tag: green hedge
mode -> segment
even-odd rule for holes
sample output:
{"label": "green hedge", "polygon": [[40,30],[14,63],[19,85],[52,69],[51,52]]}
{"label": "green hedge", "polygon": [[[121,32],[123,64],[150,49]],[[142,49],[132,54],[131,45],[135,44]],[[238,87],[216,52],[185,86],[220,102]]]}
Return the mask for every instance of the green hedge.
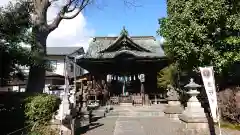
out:
{"label": "green hedge", "polygon": [[60,102],[59,98],[56,97],[56,96],[44,94],[41,94],[33,96],[27,98],[26,101],[25,110],[25,114],[28,119],[28,123],[31,124],[36,123],[43,124],[51,120],[53,113],[55,113],[59,106]]}
{"label": "green hedge", "polygon": [[[58,97],[50,95],[44,94],[23,93],[7,92],[4,92],[0,93],[0,111],[1,127],[5,127],[1,130],[1,134],[7,134],[9,133],[25,127],[32,127],[34,123],[38,122],[36,123],[39,125],[43,125],[43,124],[48,122],[52,117],[53,113],[55,113],[58,108],[60,101]],[[14,133],[14,135],[21,135],[22,133],[28,131],[25,129]]]}
{"label": "green hedge", "polygon": [[[25,108],[25,117],[26,115],[28,126],[29,124],[31,128],[30,130],[35,132],[35,133],[39,131],[40,132],[44,132],[40,129],[46,128],[48,126],[49,122],[52,118],[53,115],[57,110],[59,108],[60,100],[59,98],[53,95],[43,94],[39,94],[27,98],[25,101],[26,101]],[[40,127],[42,128],[39,128]]]}
{"label": "green hedge", "polygon": [[[16,130],[24,127],[26,124],[25,125],[26,120],[24,112],[25,100],[27,98],[30,96],[31,96],[35,95],[31,93],[26,93],[8,92],[1,92],[0,95],[0,116],[1,122],[0,126],[5,128],[2,128],[1,130],[1,134],[7,134]],[[13,134],[16,135],[21,134],[20,132]]]}

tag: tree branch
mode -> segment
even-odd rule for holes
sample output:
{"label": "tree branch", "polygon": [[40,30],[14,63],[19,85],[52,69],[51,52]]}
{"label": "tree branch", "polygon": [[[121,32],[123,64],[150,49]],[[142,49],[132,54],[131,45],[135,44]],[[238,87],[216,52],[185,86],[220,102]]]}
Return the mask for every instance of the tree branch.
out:
{"label": "tree branch", "polygon": [[76,7],[77,9],[77,4],[74,4],[74,8],[73,6],[71,10],[70,8],[71,8],[69,5],[68,11],[65,12],[69,13],[75,11]]}
{"label": "tree branch", "polygon": [[124,0],[124,5],[129,8],[132,7],[141,7],[141,5],[137,5],[136,2],[136,0]]}
{"label": "tree branch", "polygon": [[[61,20],[66,19],[72,19],[76,17],[89,3],[90,5],[90,0],[82,0],[79,4],[78,0],[68,0],[68,2],[62,7],[57,16],[54,20],[49,26],[48,24],[49,32],[50,32],[57,28],[61,21]],[[72,12],[76,11],[73,15],[69,16],[64,15],[67,13],[74,13]],[[71,9],[71,6],[75,6],[73,7]]]}
{"label": "tree branch", "polygon": [[[72,19],[76,17],[82,10],[79,8],[77,8],[77,12],[70,16],[67,16],[60,14],[62,19]],[[67,11],[66,10],[66,12],[67,12]]]}
{"label": "tree branch", "polygon": [[[77,8],[77,12],[70,16],[61,15],[63,16],[60,16],[64,19],[72,19],[76,17],[90,2],[90,0],[84,0],[80,3],[82,4]],[[69,7],[65,13],[69,13],[75,11],[73,10],[74,11],[69,10]]]}

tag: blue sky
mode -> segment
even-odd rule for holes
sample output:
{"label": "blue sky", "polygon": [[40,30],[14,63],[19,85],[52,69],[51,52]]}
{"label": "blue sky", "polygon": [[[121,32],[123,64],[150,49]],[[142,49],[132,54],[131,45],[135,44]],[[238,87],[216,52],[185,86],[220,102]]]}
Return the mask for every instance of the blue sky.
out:
{"label": "blue sky", "polygon": [[[124,0],[93,0],[99,3],[90,5],[81,13],[73,19],[67,20],[62,20],[62,21],[57,29],[50,33],[47,40],[47,46],[53,46],[57,47],[62,46],[83,46],[86,51],[93,36],[107,36],[111,35],[118,36],[123,26],[125,26],[128,31],[130,35],[141,36],[157,36],[156,32],[159,27],[158,22],[158,18],[166,16],[166,0],[125,0],[127,1],[136,1],[136,5],[140,5],[140,7],[126,7],[123,2]],[[48,21],[53,20],[59,10],[59,6],[52,5],[48,10]],[[14,0],[0,0],[0,6],[4,6],[10,1],[16,1]],[[60,6],[62,3],[60,1]]]}
{"label": "blue sky", "polygon": [[[105,3],[96,4],[89,7],[84,11],[84,15],[87,21],[89,27],[90,27],[95,30],[95,36],[97,36],[118,35],[120,32],[123,26],[125,26],[128,31],[130,35],[134,35],[138,36],[145,35],[149,35],[156,36],[156,31],[159,27],[158,22],[158,18],[165,17],[166,15],[166,0],[136,0],[136,5],[140,5],[140,7],[126,7],[123,2],[123,0],[105,0]],[[134,0],[129,0],[132,1]]]}

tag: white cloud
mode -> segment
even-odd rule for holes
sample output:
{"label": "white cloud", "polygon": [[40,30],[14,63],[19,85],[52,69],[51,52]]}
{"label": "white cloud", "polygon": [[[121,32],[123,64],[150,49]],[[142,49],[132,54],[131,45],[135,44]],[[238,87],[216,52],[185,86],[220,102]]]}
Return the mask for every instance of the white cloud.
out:
{"label": "white cloud", "polygon": [[117,37],[119,35],[113,34],[109,34],[106,36],[113,37]]}
{"label": "white cloud", "polygon": [[3,6],[9,3],[10,0],[1,0],[0,2],[0,6]]}
{"label": "white cloud", "polygon": [[[84,17],[82,13],[81,12],[78,16],[73,19],[69,20],[62,20],[62,21],[58,27],[57,29],[56,29],[51,33],[50,34],[47,41],[47,46],[80,46],[84,47],[84,51],[85,50],[88,48],[88,44],[90,39],[94,34],[94,30],[90,28],[87,27],[87,21],[85,17]],[[61,6],[63,5],[64,1],[65,0],[60,0],[60,2],[56,3],[53,4],[48,10],[48,20],[50,24],[53,21],[57,14]]]}
{"label": "white cloud", "polygon": [[[56,47],[61,46],[73,46],[78,47],[76,46],[82,47],[80,46],[84,47],[85,52],[88,47],[88,44],[91,39],[94,35],[95,31],[87,26],[87,21],[85,17],[84,17],[82,13],[81,12],[78,16],[73,19],[69,20],[62,20],[62,21],[58,27],[58,28],[53,31],[48,37],[47,42],[47,46],[52,46]],[[55,3],[48,9],[48,22],[51,23],[56,16],[61,6],[64,2],[66,0],[58,0],[61,2]],[[3,5],[7,4],[10,0],[1,0],[0,2],[0,6]]]}
{"label": "white cloud", "polygon": [[162,37],[161,36],[160,42],[161,44],[165,42],[165,39]]}

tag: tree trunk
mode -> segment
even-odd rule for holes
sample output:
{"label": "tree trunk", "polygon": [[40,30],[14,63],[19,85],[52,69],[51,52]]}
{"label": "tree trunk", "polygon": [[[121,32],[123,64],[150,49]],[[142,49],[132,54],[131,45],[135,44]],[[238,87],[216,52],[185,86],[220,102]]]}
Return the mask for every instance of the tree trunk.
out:
{"label": "tree trunk", "polygon": [[35,38],[34,41],[35,42],[31,49],[39,59],[37,61],[37,65],[35,64],[31,65],[28,79],[27,88],[26,92],[36,92],[40,93],[43,92],[43,88],[45,87],[45,75],[46,70],[45,66],[46,62],[45,60],[46,56],[46,43],[47,37],[49,33],[48,33],[47,29],[46,29],[42,27],[36,27],[34,28],[33,29],[33,37]]}

